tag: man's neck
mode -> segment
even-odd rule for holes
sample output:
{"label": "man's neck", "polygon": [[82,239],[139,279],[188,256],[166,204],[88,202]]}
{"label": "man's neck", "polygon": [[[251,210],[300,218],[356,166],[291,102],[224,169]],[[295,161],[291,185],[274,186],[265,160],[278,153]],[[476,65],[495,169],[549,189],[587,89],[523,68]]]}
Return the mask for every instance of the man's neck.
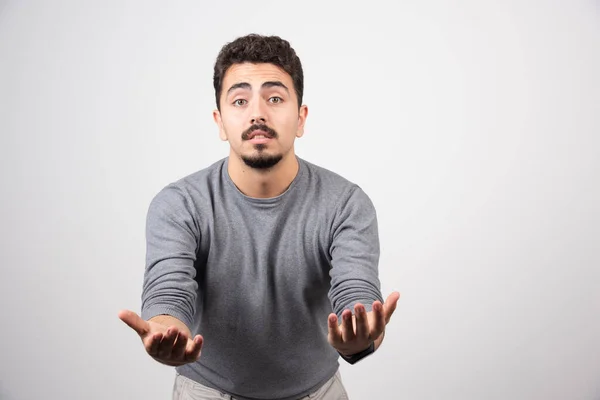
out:
{"label": "man's neck", "polygon": [[285,192],[296,176],[299,169],[298,160],[292,152],[288,154],[272,168],[266,169],[256,169],[248,167],[237,155],[231,153],[228,162],[228,173],[233,182],[236,186],[244,195],[255,198],[270,198],[278,196]]}

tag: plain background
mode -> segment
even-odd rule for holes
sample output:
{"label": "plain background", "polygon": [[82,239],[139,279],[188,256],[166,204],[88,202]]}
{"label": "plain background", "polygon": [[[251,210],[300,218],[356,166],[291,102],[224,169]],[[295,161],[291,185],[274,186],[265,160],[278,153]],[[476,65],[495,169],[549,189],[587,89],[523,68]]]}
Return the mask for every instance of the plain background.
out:
{"label": "plain background", "polygon": [[170,399],[174,371],[149,359],[138,337],[116,317],[121,307],[139,311],[145,251],[144,227],[148,201],[165,185],[228,155],[228,144],[220,141],[211,115],[214,105],[212,66],[221,46],[245,33],[277,34],[291,41],[305,68],[305,102],[310,109],[305,137],[297,142],[297,154],[357,182],[371,197],[379,215],[382,252],[380,267],[384,295],[398,289],[402,296],[380,352],[353,367],[342,363],[342,375],[352,399],[600,399],[600,3],[596,1],[372,1],[366,2],[202,1],[0,1],[1,262],[0,400],[67,399]]}

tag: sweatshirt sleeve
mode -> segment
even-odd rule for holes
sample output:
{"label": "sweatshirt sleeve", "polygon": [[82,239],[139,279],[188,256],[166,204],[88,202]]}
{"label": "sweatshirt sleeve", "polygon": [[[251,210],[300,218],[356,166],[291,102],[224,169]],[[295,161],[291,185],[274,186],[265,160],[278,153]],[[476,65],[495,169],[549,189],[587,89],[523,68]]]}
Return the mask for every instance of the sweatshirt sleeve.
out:
{"label": "sweatshirt sleeve", "polygon": [[349,309],[354,313],[353,307],[358,302],[364,305],[367,312],[371,311],[373,301],[378,300],[383,302],[378,275],[378,266],[380,251],[377,218],[374,206],[370,199],[359,186],[354,186],[350,192],[342,198],[333,219],[331,244],[330,251],[332,267],[330,271],[331,281],[329,296],[335,314],[340,318],[343,309]]}
{"label": "sweatshirt sleeve", "polygon": [[146,320],[161,314],[169,315],[179,319],[191,329],[194,315],[198,285],[195,279],[196,273],[195,266],[196,254],[200,237],[199,227],[192,208],[185,194],[179,189],[173,186],[167,186],[154,197],[148,209],[146,224],[146,264],[143,284],[141,317]]}

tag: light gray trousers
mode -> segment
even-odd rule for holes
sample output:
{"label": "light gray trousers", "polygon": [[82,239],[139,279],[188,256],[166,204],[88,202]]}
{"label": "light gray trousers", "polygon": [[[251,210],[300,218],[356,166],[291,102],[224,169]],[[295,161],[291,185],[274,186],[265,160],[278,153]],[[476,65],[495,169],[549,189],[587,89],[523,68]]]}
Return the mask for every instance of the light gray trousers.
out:
{"label": "light gray trousers", "polygon": [[[179,374],[176,375],[173,391],[173,400],[235,400],[235,398],[229,395],[203,385]],[[302,400],[306,399],[315,400],[348,400],[348,396],[341,379],[339,369],[335,375],[316,391],[302,398]]]}

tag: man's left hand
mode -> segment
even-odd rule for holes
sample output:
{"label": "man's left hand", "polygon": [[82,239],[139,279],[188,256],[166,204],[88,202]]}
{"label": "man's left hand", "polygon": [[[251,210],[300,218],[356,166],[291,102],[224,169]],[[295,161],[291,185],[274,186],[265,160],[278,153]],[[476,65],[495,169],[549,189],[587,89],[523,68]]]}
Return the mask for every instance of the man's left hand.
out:
{"label": "man's left hand", "polygon": [[342,311],[342,323],[338,325],[338,320],[337,315],[333,313],[329,315],[328,320],[329,333],[328,336],[328,341],[337,351],[343,355],[348,356],[358,353],[368,348],[375,341],[375,350],[379,347],[383,340],[385,328],[396,308],[397,301],[401,295],[397,292],[392,292],[383,304],[379,301],[375,301],[372,305],[372,311],[367,313],[363,305],[357,302],[354,308],[354,317],[349,309]]}

